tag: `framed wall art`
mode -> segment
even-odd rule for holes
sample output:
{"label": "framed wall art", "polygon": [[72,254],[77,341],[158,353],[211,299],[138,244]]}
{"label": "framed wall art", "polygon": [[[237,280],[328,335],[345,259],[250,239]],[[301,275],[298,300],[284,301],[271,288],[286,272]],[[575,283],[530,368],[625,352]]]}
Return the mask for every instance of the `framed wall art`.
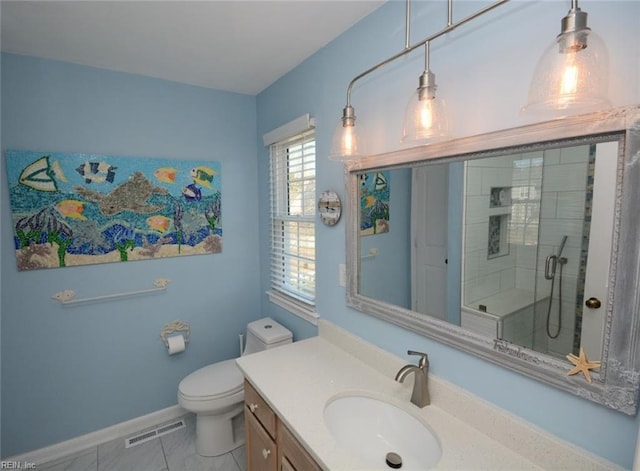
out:
{"label": "framed wall art", "polygon": [[89,154],[8,150],[5,155],[8,178],[17,265],[19,270],[26,270],[204,254],[214,254],[222,251],[221,169],[220,162],[112,156]]}

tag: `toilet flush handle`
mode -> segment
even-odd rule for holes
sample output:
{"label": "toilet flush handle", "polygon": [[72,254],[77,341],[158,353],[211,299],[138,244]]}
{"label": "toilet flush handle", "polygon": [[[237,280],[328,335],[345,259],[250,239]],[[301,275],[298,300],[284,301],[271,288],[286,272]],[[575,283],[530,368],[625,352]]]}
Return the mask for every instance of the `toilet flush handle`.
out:
{"label": "toilet flush handle", "polygon": [[249,403],[249,408],[252,413],[255,412],[258,407],[258,404],[251,403],[250,405]]}

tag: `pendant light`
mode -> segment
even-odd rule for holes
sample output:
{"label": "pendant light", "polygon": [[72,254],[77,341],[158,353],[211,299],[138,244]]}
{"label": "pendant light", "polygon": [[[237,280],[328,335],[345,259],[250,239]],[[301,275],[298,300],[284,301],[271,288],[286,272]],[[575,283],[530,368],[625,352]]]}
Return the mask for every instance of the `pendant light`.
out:
{"label": "pendant light", "polygon": [[343,110],[343,114],[333,133],[331,150],[329,156],[330,159],[344,161],[361,158],[364,154],[364,145],[361,137],[364,133],[360,123],[357,128],[355,124],[356,118],[354,108],[348,103]]}
{"label": "pendant light", "polygon": [[425,69],[419,80],[419,86],[412,95],[406,107],[403,130],[402,142],[409,144],[425,144],[450,139],[448,119],[444,101],[436,97],[436,91],[435,74],[429,69],[429,42],[425,42]]}
{"label": "pendant light", "polygon": [[608,75],[608,51],[602,39],[587,26],[587,14],[578,7],[577,0],[573,0],[571,9],[561,22],[561,32],[546,50],[537,65],[530,88],[527,104],[521,110],[521,114],[535,114],[545,117],[562,117],[567,115],[585,113],[600,110],[611,106],[607,97]]}
{"label": "pendant light", "polygon": [[351,91],[357,81],[421,47],[425,46],[425,59],[426,65],[424,73],[420,76],[419,85],[407,108],[407,114],[410,118],[405,119],[402,142],[429,143],[449,138],[448,120],[445,114],[444,102],[437,99],[435,93],[436,89],[435,76],[429,69],[429,43],[436,39],[508,2],[510,0],[498,0],[474,13],[454,23],[452,17],[452,10],[453,0],[447,0],[448,21],[446,27],[413,45],[409,45],[410,5],[410,0],[406,0],[407,7],[405,25],[405,46],[403,50],[375,65],[353,78],[348,86],[346,104],[339,122],[334,130],[329,158],[333,160],[346,161],[360,159],[366,155],[363,129],[360,122],[356,127],[356,118],[355,111],[351,104]]}

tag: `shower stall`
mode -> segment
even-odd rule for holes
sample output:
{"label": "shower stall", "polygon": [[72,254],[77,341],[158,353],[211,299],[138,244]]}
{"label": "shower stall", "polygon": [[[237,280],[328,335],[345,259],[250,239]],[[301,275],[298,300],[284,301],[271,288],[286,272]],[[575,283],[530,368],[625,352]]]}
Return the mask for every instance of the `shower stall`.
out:
{"label": "shower stall", "polygon": [[591,228],[596,144],[584,145],[467,161],[465,167],[462,304],[462,326],[520,346],[559,357],[578,350],[580,346],[587,260],[589,252],[589,237]]}

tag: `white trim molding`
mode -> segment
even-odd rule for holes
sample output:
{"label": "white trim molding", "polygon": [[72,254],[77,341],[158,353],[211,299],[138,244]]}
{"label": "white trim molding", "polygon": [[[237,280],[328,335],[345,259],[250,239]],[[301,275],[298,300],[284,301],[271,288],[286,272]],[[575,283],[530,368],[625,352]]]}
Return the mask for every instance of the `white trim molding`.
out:
{"label": "white trim molding", "polygon": [[269,298],[269,301],[281,307],[291,313],[314,325],[318,325],[318,320],[320,317],[315,311],[312,306],[307,305],[307,304],[285,295],[274,290],[271,290],[266,292]]}
{"label": "white trim molding", "polygon": [[123,438],[130,434],[138,432],[178,418],[187,415],[187,411],[178,405],[175,405],[164,409],[120,423],[49,446],[7,458],[3,461],[9,461],[23,463],[28,462],[40,465],[71,456],[83,451],[118,438]]}
{"label": "white trim molding", "polygon": [[306,131],[315,127],[315,118],[312,117],[307,113],[273,130],[268,132],[263,135],[263,140],[265,147],[275,143],[291,137]]}

